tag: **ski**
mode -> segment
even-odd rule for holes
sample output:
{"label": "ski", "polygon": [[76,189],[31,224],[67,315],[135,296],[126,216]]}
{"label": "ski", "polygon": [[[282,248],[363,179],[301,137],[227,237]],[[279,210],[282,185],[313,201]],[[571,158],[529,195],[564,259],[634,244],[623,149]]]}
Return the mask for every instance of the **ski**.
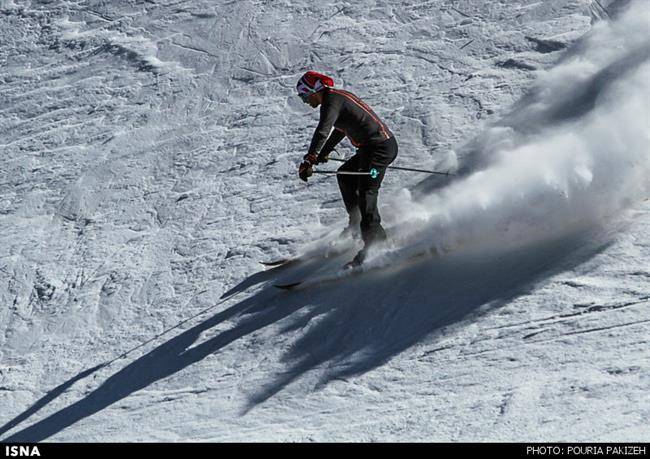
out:
{"label": "ski", "polygon": [[302,257],[295,257],[293,258],[286,258],[268,262],[262,261],[259,263],[266,267],[274,268],[283,266],[293,264],[301,260]]}
{"label": "ski", "polygon": [[293,257],[269,261],[260,261],[260,263],[267,268],[276,269],[274,268],[286,267],[315,258],[321,258],[326,259],[343,254],[352,248],[354,240],[346,240],[340,241],[335,241],[328,244],[324,247]]}
{"label": "ski", "polygon": [[318,285],[324,283],[333,281],[340,278],[349,276],[357,272],[361,272],[360,266],[350,267],[346,264],[330,276],[322,276],[306,279],[285,284],[274,284],[274,287],[283,290],[288,291],[295,290],[302,286],[308,285]]}
{"label": "ski", "polygon": [[299,282],[295,282],[287,284],[275,284],[274,287],[275,287],[282,290],[291,290],[301,285],[305,281],[297,281]]}
{"label": "ski", "polygon": [[286,291],[298,290],[299,288],[311,285],[319,285],[332,282],[357,275],[396,266],[400,266],[418,261],[424,258],[436,257],[440,254],[433,249],[427,249],[407,256],[395,263],[383,263],[372,265],[351,265],[347,263],[333,272],[322,274],[317,276],[291,282],[284,284],[274,284],[275,288]]}

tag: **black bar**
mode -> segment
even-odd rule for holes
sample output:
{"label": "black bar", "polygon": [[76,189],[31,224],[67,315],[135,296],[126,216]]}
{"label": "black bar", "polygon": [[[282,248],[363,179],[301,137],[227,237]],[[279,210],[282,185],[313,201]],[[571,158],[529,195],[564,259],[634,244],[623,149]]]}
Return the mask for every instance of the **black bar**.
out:
{"label": "black bar", "polygon": [[293,452],[301,454],[303,458],[305,453],[325,453],[336,454],[346,451],[358,453],[436,453],[460,455],[472,454],[475,458],[477,454],[488,455],[497,454],[518,457],[639,457],[649,457],[650,443],[75,443],[46,443],[33,444],[0,444],[2,457],[36,457],[47,458],[94,457],[106,454],[116,455],[131,454],[165,457],[171,453],[175,457],[197,457],[209,454],[229,452],[243,453],[276,452],[280,453]]}

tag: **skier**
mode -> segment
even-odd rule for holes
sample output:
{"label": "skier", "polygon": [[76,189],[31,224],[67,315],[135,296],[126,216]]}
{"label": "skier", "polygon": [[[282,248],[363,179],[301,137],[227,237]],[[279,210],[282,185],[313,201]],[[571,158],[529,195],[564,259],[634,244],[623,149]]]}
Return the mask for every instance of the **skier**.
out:
{"label": "skier", "polygon": [[340,190],[349,218],[349,223],[342,235],[355,235],[360,231],[364,246],[348,265],[357,266],[363,263],[369,247],[387,239],[378,210],[378,194],[387,166],[395,160],[398,152],[398,147],[395,137],[386,125],[365,102],[350,92],[334,88],[334,79],[320,73],[308,70],[297,83],[297,91],[302,100],[313,108],[320,107],[320,120],[311,141],[308,151],[299,167],[299,177],[305,181],[312,175],[314,165],[327,162],[330,154],[337,144],[346,136],[357,149],[356,153],[339,168],[339,172],[368,172],[368,175],[337,175]]}

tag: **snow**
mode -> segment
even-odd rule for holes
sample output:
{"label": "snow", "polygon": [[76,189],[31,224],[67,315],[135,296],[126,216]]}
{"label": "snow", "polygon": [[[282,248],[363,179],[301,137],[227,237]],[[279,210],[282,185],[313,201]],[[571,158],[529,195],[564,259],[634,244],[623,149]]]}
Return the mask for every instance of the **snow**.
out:
{"label": "snow", "polygon": [[[650,12],[647,1],[562,0],[385,2],[379,1],[274,1],[42,2],[3,0],[0,4],[0,305],[0,439],[13,441],[649,441],[650,245],[650,181]],[[319,250],[345,223],[335,180],[314,176],[306,186],[295,173],[319,116],[294,96],[295,81],[306,69],[331,73],[337,84],[364,97],[396,134],[401,149],[396,165],[456,172],[452,178],[391,171],[382,185],[381,211],[393,241],[389,251],[376,250],[370,263],[389,266],[293,292],[279,292],[271,285],[330,271],[351,258],[353,252],[264,272],[259,262]],[[410,261],[410,253],[434,248],[444,256]]]}

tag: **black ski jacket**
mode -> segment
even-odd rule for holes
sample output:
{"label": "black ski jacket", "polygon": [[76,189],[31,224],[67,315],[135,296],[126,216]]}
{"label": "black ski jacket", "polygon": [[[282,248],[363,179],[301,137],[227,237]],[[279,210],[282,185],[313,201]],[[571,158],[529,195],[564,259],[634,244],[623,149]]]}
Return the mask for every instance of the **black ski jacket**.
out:
{"label": "black ski jacket", "polygon": [[312,139],[308,153],[328,155],[338,143],[346,136],[356,148],[360,148],[381,143],[394,136],[389,129],[367,104],[355,95],[347,91],[331,88],[326,88],[320,110],[320,120]]}

